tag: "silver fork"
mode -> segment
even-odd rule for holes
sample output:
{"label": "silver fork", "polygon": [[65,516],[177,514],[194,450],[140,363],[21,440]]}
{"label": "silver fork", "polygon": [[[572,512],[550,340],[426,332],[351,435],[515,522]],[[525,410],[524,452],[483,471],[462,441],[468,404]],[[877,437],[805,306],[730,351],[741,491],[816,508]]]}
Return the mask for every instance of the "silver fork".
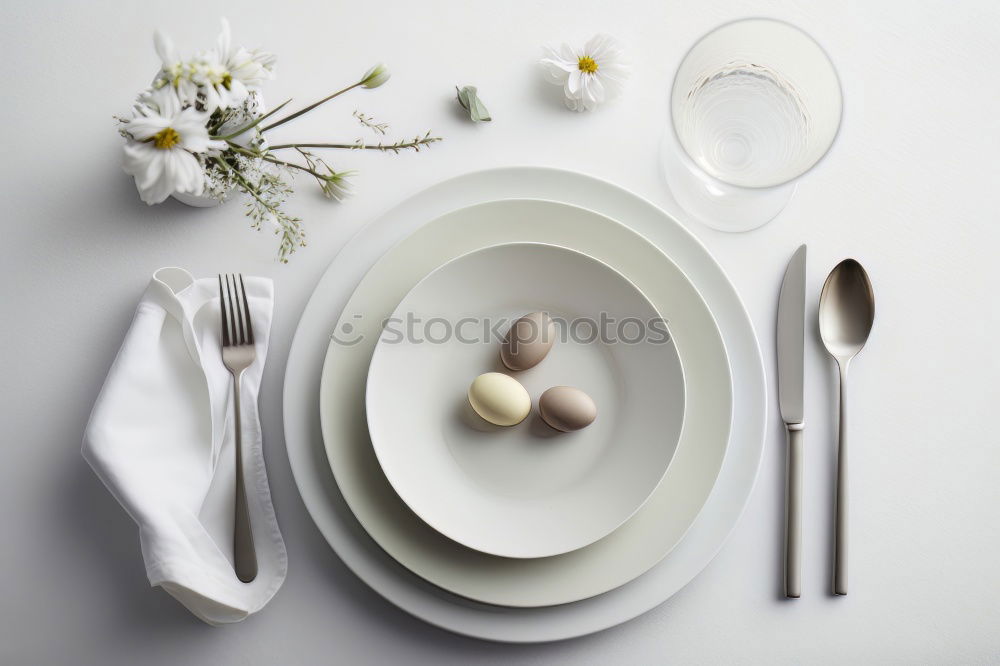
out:
{"label": "silver fork", "polygon": [[254,337],[248,301],[242,276],[238,277],[226,275],[223,287],[223,275],[219,274],[220,305],[222,325],[222,360],[233,377],[235,437],[236,485],[234,534],[233,548],[235,572],[239,580],[245,583],[253,581],[257,577],[258,567],[247,501],[242,451],[241,414],[241,381],[243,372],[255,361]]}

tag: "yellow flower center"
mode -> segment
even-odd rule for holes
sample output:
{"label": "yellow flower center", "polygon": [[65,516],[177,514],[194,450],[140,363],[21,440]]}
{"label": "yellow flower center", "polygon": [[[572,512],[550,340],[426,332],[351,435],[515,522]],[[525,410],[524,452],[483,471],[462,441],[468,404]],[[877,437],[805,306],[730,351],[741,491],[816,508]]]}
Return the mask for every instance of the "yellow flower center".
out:
{"label": "yellow flower center", "polygon": [[227,72],[223,75],[221,83],[226,90],[231,90],[232,78],[231,73]]}
{"label": "yellow flower center", "polygon": [[180,142],[181,137],[173,128],[167,127],[154,135],[153,138],[154,145],[157,149],[168,150]]}
{"label": "yellow flower center", "polygon": [[594,73],[598,71],[599,67],[597,62],[592,58],[588,56],[579,57],[578,66],[579,70],[585,73]]}

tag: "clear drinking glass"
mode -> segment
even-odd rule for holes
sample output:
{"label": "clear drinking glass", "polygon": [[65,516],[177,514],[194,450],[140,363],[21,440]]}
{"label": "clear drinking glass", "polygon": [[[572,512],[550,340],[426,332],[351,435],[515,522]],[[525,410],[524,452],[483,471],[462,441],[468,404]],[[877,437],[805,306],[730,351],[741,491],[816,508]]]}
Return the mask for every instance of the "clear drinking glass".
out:
{"label": "clear drinking glass", "polygon": [[738,232],[757,228],[774,218],[784,208],[794,192],[796,180],[813,167],[828,151],[839,129],[842,112],[842,94],[836,70],[825,52],[810,36],[790,24],[773,19],[753,18],[723,24],[699,40],[684,57],[675,76],[670,99],[671,121],[661,152],[665,178],[678,204],[699,221],[719,230]]}

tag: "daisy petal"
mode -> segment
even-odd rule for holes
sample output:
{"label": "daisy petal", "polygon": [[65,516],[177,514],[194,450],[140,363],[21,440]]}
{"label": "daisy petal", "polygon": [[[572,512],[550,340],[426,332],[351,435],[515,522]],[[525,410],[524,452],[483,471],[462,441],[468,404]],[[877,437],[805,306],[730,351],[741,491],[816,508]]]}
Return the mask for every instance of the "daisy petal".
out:
{"label": "daisy petal", "polygon": [[604,86],[602,83],[600,78],[596,76],[591,77],[588,77],[587,84],[585,88],[585,96],[591,100],[594,107],[607,100]]}
{"label": "daisy petal", "polygon": [[154,116],[150,117],[138,117],[133,119],[127,123],[125,129],[134,139],[141,141],[149,139],[156,134],[169,126],[168,121],[160,116]]}
{"label": "daisy petal", "polygon": [[559,85],[565,84],[566,80],[569,76],[570,72],[557,66],[551,66],[543,62],[542,65],[543,75],[548,82]]}
{"label": "daisy petal", "polygon": [[221,18],[221,24],[222,28],[219,36],[217,40],[217,46],[219,59],[224,61],[227,60],[231,52],[231,35],[229,21],[225,18]]}
{"label": "daisy petal", "polygon": [[580,54],[578,53],[567,44],[563,43],[560,47],[558,54],[559,57],[565,61],[575,63],[579,60]]}
{"label": "daisy petal", "polygon": [[173,64],[179,61],[179,57],[171,39],[158,30],[154,31],[154,47],[157,54],[165,66]]}
{"label": "daisy petal", "polygon": [[602,56],[606,55],[609,47],[608,42],[608,38],[604,35],[599,34],[588,40],[584,46],[584,52],[596,60],[600,60]]}
{"label": "daisy petal", "polygon": [[565,89],[567,96],[578,97],[582,86],[581,77],[582,79],[582,74],[578,69],[569,73],[569,76],[565,84]]}

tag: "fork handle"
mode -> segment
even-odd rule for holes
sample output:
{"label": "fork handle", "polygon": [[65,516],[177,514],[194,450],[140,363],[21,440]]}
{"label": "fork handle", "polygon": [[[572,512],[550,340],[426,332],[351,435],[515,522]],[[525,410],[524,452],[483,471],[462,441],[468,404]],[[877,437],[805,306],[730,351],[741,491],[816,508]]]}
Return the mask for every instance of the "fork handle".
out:
{"label": "fork handle", "polygon": [[257,577],[258,565],[254,545],[252,530],[246,493],[241,422],[241,372],[233,376],[234,383],[235,449],[236,479],[234,537],[234,569],[240,582],[249,583]]}

